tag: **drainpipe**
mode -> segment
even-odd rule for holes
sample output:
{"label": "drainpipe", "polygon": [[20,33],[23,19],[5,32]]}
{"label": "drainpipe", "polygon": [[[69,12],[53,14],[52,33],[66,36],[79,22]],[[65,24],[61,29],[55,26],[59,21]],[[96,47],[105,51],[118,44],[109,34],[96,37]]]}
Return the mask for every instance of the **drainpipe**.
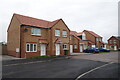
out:
{"label": "drainpipe", "polygon": [[20,59],[21,57],[21,46],[22,36],[21,29],[22,25],[20,25],[20,53],[19,51],[20,55]]}

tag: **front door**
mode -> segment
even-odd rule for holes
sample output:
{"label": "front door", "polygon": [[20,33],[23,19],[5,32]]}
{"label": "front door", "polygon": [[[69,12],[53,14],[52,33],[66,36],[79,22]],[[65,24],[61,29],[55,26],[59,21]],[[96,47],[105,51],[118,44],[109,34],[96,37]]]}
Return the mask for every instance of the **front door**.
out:
{"label": "front door", "polygon": [[117,50],[117,46],[115,44],[114,49],[115,50]]}
{"label": "front door", "polygon": [[56,44],[55,47],[56,45],[56,55],[60,55],[60,44]]}
{"label": "front door", "polygon": [[73,45],[70,45],[70,53],[73,53]]}
{"label": "front door", "polygon": [[83,52],[83,47],[84,46],[80,45],[80,52]]}
{"label": "front door", "polygon": [[41,56],[45,56],[46,54],[46,45],[45,44],[41,44]]}

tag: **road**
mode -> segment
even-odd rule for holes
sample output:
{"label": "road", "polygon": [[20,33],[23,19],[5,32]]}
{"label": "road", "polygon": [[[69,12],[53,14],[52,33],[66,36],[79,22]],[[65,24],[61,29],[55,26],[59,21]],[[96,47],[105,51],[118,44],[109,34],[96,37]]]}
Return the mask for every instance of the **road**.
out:
{"label": "road", "polygon": [[[110,53],[91,54],[86,54],[70,56],[72,57],[70,59],[66,58],[63,58],[45,61],[41,62],[43,61],[26,62],[28,61],[24,62],[26,61],[21,62],[24,64],[20,64],[17,62],[14,63],[9,61],[7,65],[7,61],[3,62],[3,78],[72,78],[74,80],[74,79],[85,78],[118,78],[118,64],[119,64],[117,60],[118,60],[118,52],[112,52]],[[102,59],[105,58],[104,60]]]}

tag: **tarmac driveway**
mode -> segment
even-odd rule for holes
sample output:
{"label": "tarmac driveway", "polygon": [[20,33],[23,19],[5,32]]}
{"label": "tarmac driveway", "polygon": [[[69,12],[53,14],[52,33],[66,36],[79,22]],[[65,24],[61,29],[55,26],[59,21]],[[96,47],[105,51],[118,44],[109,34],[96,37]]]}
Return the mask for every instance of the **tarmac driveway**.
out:
{"label": "tarmac driveway", "polygon": [[82,54],[84,53],[80,54],[82,53],[75,54],[75,56],[72,56],[72,58],[77,59],[84,59],[97,61],[108,62],[113,62],[118,63],[120,60],[119,61],[120,58],[117,57],[120,55],[120,52],[111,52],[109,53],[100,53],[94,54],[90,53],[86,54],[88,53]]}

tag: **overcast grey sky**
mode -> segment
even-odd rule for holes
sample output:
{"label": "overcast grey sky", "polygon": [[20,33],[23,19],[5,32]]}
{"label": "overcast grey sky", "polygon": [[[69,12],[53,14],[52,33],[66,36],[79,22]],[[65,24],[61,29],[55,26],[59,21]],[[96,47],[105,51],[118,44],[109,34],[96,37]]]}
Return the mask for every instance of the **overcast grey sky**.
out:
{"label": "overcast grey sky", "polygon": [[84,30],[89,30],[93,31],[103,37],[103,41],[106,42],[109,37],[113,35],[118,35],[118,1],[120,0],[0,0],[0,13],[1,11],[0,18],[0,41],[7,41],[7,29],[13,14],[13,13],[17,13],[23,15],[34,17],[40,19],[42,19],[52,21],[57,19],[62,18],[70,29],[75,31],[80,32]]}

